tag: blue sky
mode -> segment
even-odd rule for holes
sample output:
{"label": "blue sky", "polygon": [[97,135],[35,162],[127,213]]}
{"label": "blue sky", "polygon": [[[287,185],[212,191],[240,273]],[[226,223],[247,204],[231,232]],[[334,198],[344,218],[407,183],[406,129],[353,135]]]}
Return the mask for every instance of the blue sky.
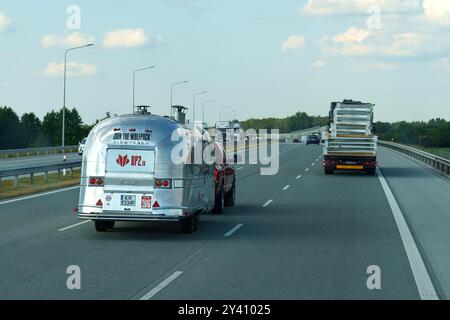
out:
{"label": "blue sky", "polygon": [[[0,105],[12,106],[19,114],[32,111],[42,117],[45,113],[62,106],[62,84],[61,65],[66,47],[92,41],[96,46],[72,52],[69,57],[70,65],[67,92],[67,107],[76,106],[87,124],[109,112],[121,114],[130,112],[132,101],[132,70],[152,64],[158,68],[137,74],[136,104],[149,104],[156,114],[169,114],[170,84],[189,79],[189,84],[175,88],[174,102],[191,107],[193,92],[208,90],[209,94],[198,98],[197,116],[201,114],[202,101],[212,99],[217,101],[207,106],[206,118],[210,122],[217,120],[219,107],[232,106],[240,119],[271,116],[283,117],[302,110],[315,115],[326,115],[330,101],[352,98],[377,103],[377,119],[382,121],[413,120],[427,120],[434,117],[450,118],[450,1],[438,0],[296,0],[245,0],[217,0],[83,1],[44,1],[2,0],[0,7]],[[68,29],[66,22],[73,15],[66,13],[69,5],[76,5],[80,10],[81,29]]]}

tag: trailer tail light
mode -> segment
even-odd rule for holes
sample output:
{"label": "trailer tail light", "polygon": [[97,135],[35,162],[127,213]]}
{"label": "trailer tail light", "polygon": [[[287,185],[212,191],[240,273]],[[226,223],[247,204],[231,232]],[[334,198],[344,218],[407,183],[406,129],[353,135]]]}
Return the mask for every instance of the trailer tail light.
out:
{"label": "trailer tail light", "polygon": [[103,187],[104,185],[104,178],[102,177],[90,177],[89,180],[89,186],[94,187]]}
{"label": "trailer tail light", "polygon": [[217,168],[215,168],[214,171],[214,181],[217,182],[218,182],[218,173],[219,173]]}
{"label": "trailer tail light", "polygon": [[153,208],[160,208],[160,205],[156,200],[153,205]]}
{"label": "trailer tail light", "polygon": [[172,189],[172,179],[156,179],[155,182],[155,188],[160,189]]}
{"label": "trailer tail light", "polygon": [[96,204],[96,206],[103,207],[103,203],[101,199],[99,199]]}

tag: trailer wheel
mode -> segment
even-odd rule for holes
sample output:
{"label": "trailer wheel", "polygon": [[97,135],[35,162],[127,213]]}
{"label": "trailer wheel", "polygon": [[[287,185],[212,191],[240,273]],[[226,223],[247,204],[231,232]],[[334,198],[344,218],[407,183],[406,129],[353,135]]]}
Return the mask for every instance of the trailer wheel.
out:
{"label": "trailer wheel", "polygon": [[193,215],[189,217],[182,220],[181,219],[181,224],[182,232],[186,234],[191,234],[196,230],[197,226],[196,226],[198,221],[196,217],[196,215]]}
{"label": "trailer wheel", "polygon": [[95,221],[95,228],[97,232],[105,232],[109,230],[107,229],[113,229],[115,224],[115,221]]}
{"label": "trailer wheel", "polygon": [[334,170],[332,169],[325,169],[325,175],[330,175],[334,174]]}
{"label": "trailer wheel", "polygon": [[365,171],[367,175],[372,176],[374,176],[376,172],[376,169],[374,168],[369,168],[371,169],[366,169]]}
{"label": "trailer wheel", "polygon": [[225,196],[225,207],[233,207],[235,206],[235,202],[236,192],[235,182],[233,182],[233,184],[232,188]]}
{"label": "trailer wheel", "polygon": [[215,203],[214,207],[213,212],[217,214],[222,214],[224,210],[225,204],[225,200],[224,189],[222,185],[220,192],[218,194],[215,199]]}

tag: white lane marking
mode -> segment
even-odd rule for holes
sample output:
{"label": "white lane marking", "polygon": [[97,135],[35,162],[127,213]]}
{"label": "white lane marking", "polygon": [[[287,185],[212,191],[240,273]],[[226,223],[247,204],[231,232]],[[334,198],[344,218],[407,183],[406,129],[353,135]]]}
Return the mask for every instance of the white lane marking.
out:
{"label": "white lane marking", "polygon": [[68,230],[82,225],[88,223],[92,221],[89,220],[85,220],[87,221],[83,221],[70,226],[64,228],[58,229],[58,232],[62,232]]}
{"label": "white lane marking", "polygon": [[316,159],[316,162],[319,162],[320,159],[318,159],[320,158]]}
{"label": "white lane marking", "polygon": [[231,229],[231,230],[224,234],[225,237],[230,237],[232,235],[241,228],[242,228],[244,224],[239,224],[237,225]]}
{"label": "white lane marking", "polygon": [[0,205],[3,205],[17,202],[45,196],[54,194],[68,191],[75,190],[79,188],[79,186],[75,186],[77,187],[73,187],[56,190],[38,194],[27,196],[15,199],[9,200],[4,201],[0,202]]}
{"label": "white lane marking", "polygon": [[237,170],[242,170],[243,168],[244,167],[241,167],[237,168]]}
{"label": "white lane marking", "polygon": [[312,163],[311,166],[315,166],[315,163]]}
{"label": "white lane marking", "polygon": [[407,223],[401,210],[385,178],[380,169],[377,169],[377,174],[388,201],[399,231],[412,271],[420,296],[422,300],[440,300],[436,292],[427,269],[422,258],[419,250],[409,228]]}
{"label": "white lane marking", "polygon": [[170,276],[162,282],[159,284],[157,286],[142,297],[138,300],[149,300],[151,299],[163,289],[167,286],[172,282],[178,278],[183,272],[181,271],[176,271]]}
{"label": "white lane marking", "polygon": [[304,172],[307,172],[311,169],[308,168],[304,170],[306,171]]}
{"label": "white lane marking", "polygon": [[273,201],[272,199],[268,201],[263,205],[264,208],[269,206]]}
{"label": "white lane marking", "polygon": [[290,188],[290,185],[286,185],[283,189],[283,191],[285,191]]}
{"label": "white lane marking", "polygon": [[298,175],[296,178],[297,180],[303,177],[301,176],[303,175]]}

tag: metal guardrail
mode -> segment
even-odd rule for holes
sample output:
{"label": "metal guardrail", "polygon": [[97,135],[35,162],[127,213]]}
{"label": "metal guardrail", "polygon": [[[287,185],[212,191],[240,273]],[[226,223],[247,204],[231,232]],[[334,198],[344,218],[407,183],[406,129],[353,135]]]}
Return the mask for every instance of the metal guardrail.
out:
{"label": "metal guardrail", "polygon": [[315,127],[298,131],[293,132],[285,134],[279,134],[280,138],[287,139],[301,138],[303,136],[307,136],[314,133],[318,133],[320,134],[327,129],[325,128],[327,127],[321,127],[317,126],[319,127]]}
{"label": "metal guardrail", "polygon": [[0,150],[0,157],[8,158],[11,157],[15,157],[28,156],[37,155],[37,156],[41,155],[56,154],[66,152],[70,153],[77,152],[78,148],[78,145],[68,146],[64,147],[64,151],[61,146],[55,147],[32,148],[18,149],[4,150]]}
{"label": "metal guardrail", "polygon": [[0,182],[2,178],[14,178],[14,186],[15,188],[19,187],[20,178],[29,175],[31,184],[35,183],[34,182],[34,178],[35,174],[40,173],[44,173],[44,182],[47,183],[48,181],[48,176],[49,172],[57,172],[59,178],[61,174],[61,171],[69,169],[70,171],[69,175],[72,175],[74,169],[81,168],[82,164],[82,160],[77,160],[79,161],[65,162],[65,163],[33,167],[16,169],[6,170],[0,171]]}
{"label": "metal guardrail", "polygon": [[414,148],[395,143],[391,142],[383,141],[379,141],[379,145],[386,147],[404,154],[434,168],[439,171],[449,176],[450,176],[450,160],[446,159],[430,153]]}

